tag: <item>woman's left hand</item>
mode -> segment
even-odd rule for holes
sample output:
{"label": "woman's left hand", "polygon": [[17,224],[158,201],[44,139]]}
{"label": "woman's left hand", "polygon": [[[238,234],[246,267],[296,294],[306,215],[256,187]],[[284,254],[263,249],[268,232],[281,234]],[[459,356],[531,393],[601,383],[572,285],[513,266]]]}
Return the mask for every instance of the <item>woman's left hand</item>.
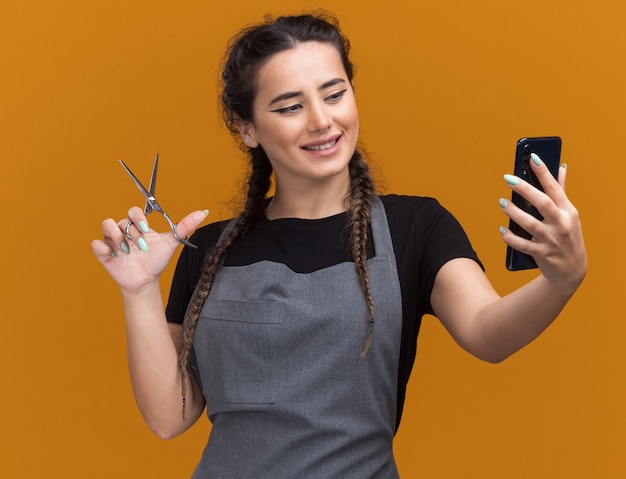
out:
{"label": "woman's left hand", "polygon": [[559,167],[558,180],[553,177],[546,166],[537,155],[533,154],[533,161],[529,162],[543,188],[543,192],[520,178],[510,175],[505,175],[506,182],[512,189],[532,204],[544,218],[542,222],[525,212],[509,201],[501,200],[502,209],[507,216],[532,235],[532,239],[528,240],[516,235],[507,228],[501,228],[503,241],[516,250],[531,255],[546,278],[564,288],[571,294],[583,280],[587,270],[587,258],[578,211],[570,201],[564,191],[567,169],[565,165]]}

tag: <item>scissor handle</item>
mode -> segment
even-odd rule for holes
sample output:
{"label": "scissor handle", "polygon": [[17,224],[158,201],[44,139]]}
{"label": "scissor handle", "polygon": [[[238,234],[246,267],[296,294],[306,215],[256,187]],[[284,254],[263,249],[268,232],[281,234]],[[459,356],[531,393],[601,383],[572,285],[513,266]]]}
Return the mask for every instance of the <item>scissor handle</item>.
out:
{"label": "scissor handle", "polygon": [[180,237],[177,233],[177,224],[172,221],[169,217],[164,211],[160,210],[159,212],[161,213],[168,223],[175,238],[181,243],[192,248],[197,249],[197,246],[192,243],[188,241],[187,237],[183,238]]}

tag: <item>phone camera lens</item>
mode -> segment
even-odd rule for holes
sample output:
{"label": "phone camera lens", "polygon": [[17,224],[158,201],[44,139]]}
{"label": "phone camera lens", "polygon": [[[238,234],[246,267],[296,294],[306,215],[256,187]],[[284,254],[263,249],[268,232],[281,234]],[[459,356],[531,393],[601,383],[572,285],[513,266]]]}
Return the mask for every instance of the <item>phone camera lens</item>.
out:
{"label": "phone camera lens", "polygon": [[528,145],[524,145],[523,164],[523,174],[526,174],[530,166],[529,164],[530,160],[531,151]]}

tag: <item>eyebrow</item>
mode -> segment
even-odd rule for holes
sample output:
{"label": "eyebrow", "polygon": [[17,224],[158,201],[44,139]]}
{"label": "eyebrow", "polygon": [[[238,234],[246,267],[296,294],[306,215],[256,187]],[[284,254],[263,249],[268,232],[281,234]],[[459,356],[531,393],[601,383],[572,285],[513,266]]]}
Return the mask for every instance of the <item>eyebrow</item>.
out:
{"label": "eyebrow", "polygon": [[[271,106],[281,101],[286,100],[303,95],[303,91],[292,91],[290,92],[286,92],[279,95],[274,98],[270,102],[268,106]],[[334,78],[322,84],[318,89],[318,92],[328,88],[341,83],[346,83],[345,79],[339,78]]]}

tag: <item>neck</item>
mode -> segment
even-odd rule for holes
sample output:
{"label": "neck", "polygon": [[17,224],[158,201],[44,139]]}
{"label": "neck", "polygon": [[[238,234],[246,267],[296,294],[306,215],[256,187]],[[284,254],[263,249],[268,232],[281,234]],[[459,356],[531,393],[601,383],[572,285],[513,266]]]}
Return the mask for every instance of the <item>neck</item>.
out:
{"label": "neck", "polygon": [[327,183],[323,185],[305,185],[297,186],[291,185],[287,187],[277,184],[275,195],[266,208],[266,215],[269,220],[284,218],[318,219],[328,217],[346,211],[349,207],[349,176],[346,180]]}

